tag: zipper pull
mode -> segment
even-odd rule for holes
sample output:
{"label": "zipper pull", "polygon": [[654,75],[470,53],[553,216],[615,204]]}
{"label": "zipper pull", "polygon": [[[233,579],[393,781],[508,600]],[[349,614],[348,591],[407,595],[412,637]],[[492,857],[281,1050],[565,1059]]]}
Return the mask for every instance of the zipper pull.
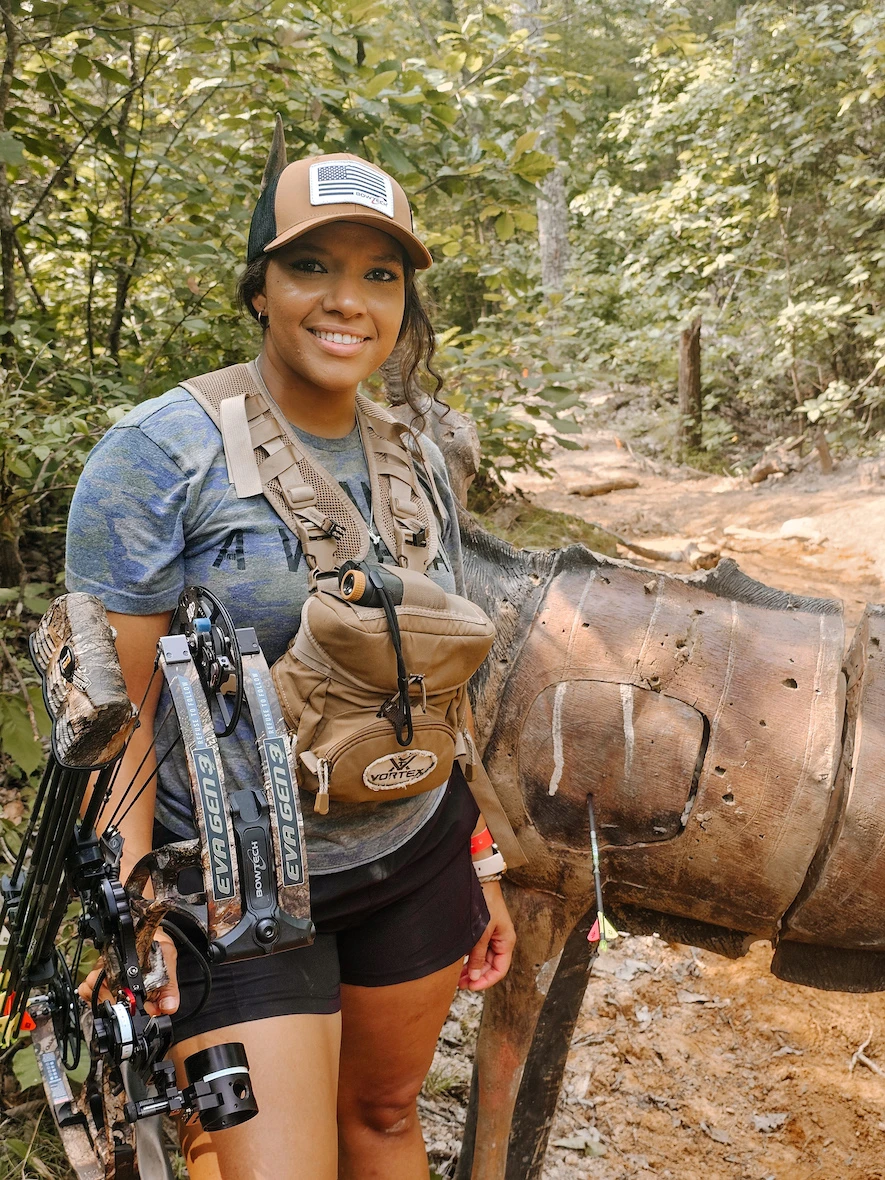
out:
{"label": "zipper pull", "polygon": [[410,676],[410,684],[418,684],[421,692],[421,709],[425,714],[427,710],[427,695],[424,674],[418,674]]}
{"label": "zipper pull", "polygon": [[314,804],[314,812],[323,815],[328,814],[330,805],[329,788],[330,771],[328,761],[323,758],[319,758],[316,765],[316,773],[319,785]]}

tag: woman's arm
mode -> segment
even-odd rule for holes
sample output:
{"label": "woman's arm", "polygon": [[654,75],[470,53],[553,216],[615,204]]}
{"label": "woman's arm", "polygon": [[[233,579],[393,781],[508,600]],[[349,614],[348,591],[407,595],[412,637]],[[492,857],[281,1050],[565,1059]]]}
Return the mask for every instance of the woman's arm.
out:
{"label": "woman's arm", "polygon": [[[475,991],[485,990],[505,976],[509,970],[516,941],[516,933],[503,896],[499,880],[489,880],[481,883],[485,901],[490,914],[490,920],[482,936],[473,949],[465,962],[458,984],[459,988]],[[475,725],[471,707],[468,701],[465,717],[471,736],[475,738]],[[472,836],[477,836],[484,832],[487,826],[484,817],[480,813]],[[493,855],[493,849],[489,847],[478,853],[474,859],[481,859]]]}
{"label": "woman's arm", "polygon": [[[129,792],[125,809],[156,768],[156,756],[153,747],[156,709],[163,681],[159,672],[148,690],[154,668],[158,640],[168,632],[172,612],[151,615],[137,616],[108,612],[109,623],[116,630],[116,649],[129,699],[137,706],[145,699],[140,711],[140,723],[128,746],[110,799],[106,805],[102,818],[107,822],[124,793]],[[157,784],[155,775],[118,827],[125,840],[120,878],[125,881],[134,864],[152,848],[152,833]],[[145,760],[136,783],[131,782],[143,758]]]}

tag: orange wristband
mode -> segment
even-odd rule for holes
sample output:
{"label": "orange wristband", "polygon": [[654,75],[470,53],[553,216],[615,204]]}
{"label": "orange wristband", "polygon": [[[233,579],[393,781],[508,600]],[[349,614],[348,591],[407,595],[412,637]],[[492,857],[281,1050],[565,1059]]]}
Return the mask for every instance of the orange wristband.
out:
{"label": "orange wristband", "polygon": [[470,844],[470,854],[473,856],[482,851],[492,846],[494,840],[487,826],[483,831],[478,834],[471,837]]}

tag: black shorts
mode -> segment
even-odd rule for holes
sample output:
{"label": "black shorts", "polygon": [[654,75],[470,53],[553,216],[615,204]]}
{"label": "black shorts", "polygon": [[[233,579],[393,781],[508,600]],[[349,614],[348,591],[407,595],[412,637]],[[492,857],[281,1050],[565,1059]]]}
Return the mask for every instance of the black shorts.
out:
{"label": "black shorts", "polygon": [[[331,1014],[340,1010],[340,983],[370,987],[396,984],[425,977],[459,960],[473,948],[490,918],[470,859],[469,842],[479,811],[457,766],[443,800],[431,820],[413,837],[394,852],[363,867],[311,877],[312,916],[318,931],[312,946],[211,968],[212,989],[204,1008],[192,1017],[205,991],[204,976],[195,957],[185,950],[179,950],[180,1009],[173,1019],[175,1041],[242,1022],[292,1014]],[[175,836],[156,825],[154,844],[170,842]]]}

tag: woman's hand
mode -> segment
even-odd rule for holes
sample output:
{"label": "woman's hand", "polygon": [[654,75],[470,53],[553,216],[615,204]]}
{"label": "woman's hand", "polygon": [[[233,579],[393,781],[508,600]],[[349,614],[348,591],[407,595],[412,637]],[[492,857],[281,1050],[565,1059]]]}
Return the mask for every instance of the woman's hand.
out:
{"label": "woman's hand", "polygon": [[459,988],[474,991],[485,990],[504,977],[509,969],[516,940],[516,934],[505,903],[500,883],[496,881],[483,884],[483,893],[490,915],[490,920],[483,934],[470,953],[464,965],[458,984]]}
{"label": "woman's hand", "polygon": [[[151,994],[151,998],[146,1001],[145,1010],[150,1016],[170,1015],[178,1010],[180,1000],[177,979],[177,950],[171,938],[163,930],[157,930],[153,940],[159,945],[163,958],[168,978],[167,982]],[[95,985],[103,968],[100,959],[99,964],[77,988],[79,996],[87,1003],[91,1002]],[[99,1001],[109,1000],[113,1002],[114,998],[103,983],[99,995]]]}

